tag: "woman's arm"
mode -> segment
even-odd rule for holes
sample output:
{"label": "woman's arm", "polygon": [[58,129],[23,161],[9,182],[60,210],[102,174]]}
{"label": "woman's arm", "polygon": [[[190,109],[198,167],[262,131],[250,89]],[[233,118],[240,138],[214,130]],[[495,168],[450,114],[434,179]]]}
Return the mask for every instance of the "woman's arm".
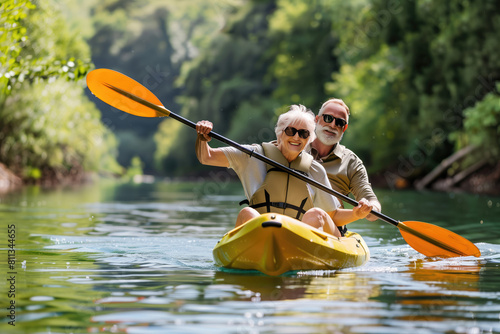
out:
{"label": "woman's arm", "polygon": [[212,123],[208,121],[201,121],[196,124],[196,128],[198,135],[196,142],[196,146],[195,150],[198,159],[202,164],[207,165],[222,167],[229,167],[229,162],[225,154],[219,149],[215,149],[210,147],[208,143],[212,138],[208,135],[213,127]]}

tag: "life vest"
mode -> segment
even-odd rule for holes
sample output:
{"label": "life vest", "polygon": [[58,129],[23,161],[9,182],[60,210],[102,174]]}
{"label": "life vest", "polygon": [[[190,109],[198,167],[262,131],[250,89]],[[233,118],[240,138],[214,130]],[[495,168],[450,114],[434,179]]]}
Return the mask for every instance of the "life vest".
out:
{"label": "life vest", "polygon": [[[306,182],[295,177],[280,169],[267,165],[267,173],[263,183],[253,195],[249,201],[249,206],[255,209],[260,213],[274,212],[286,215],[294,218],[300,220],[305,212],[314,206],[312,196]],[[279,163],[307,176],[312,163],[314,159],[310,154],[303,152],[290,164],[278,148],[272,143],[262,143],[263,150],[265,156]]]}

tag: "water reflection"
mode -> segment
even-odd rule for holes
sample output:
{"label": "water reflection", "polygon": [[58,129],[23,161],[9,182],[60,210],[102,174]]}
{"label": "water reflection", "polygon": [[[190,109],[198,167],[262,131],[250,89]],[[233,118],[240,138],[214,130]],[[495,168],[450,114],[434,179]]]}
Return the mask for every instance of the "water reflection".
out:
{"label": "water reflection", "polygon": [[458,262],[458,261],[428,260],[427,261],[419,260],[414,262],[414,265],[409,265],[408,271],[411,275],[411,279],[418,281],[424,281],[441,290],[446,289],[450,289],[464,291],[478,291],[479,289],[480,273],[482,269],[481,261],[477,260],[472,260],[468,263],[464,261]]}
{"label": "water reflection", "polygon": [[[256,273],[221,269],[214,265],[211,252],[218,239],[233,226],[239,208],[235,203],[241,196],[241,187],[227,187],[224,194],[214,194],[200,199],[193,191],[193,184],[178,183],[134,186],[106,184],[70,191],[27,190],[0,200],[0,218],[2,222],[17,224],[18,228],[18,321],[15,329],[0,321],[0,333],[76,333],[91,332],[164,333],[265,333],[390,333],[411,332],[434,333],[479,333],[500,332],[500,259],[500,226],[495,207],[480,197],[461,195],[432,194],[430,200],[423,194],[380,192],[387,214],[402,219],[418,219],[449,228],[477,242],[482,254],[481,258],[429,259],[407,246],[396,228],[380,222],[357,222],[351,227],[364,237],[371,250],[372,258],[365,266],[338,271],[306,271],[271,277]],[[4,247],[0,263],[5,273]],[[482,218],[483,224],[476,225],[477,216]],[[443,209],[442,202],[454,209]]]}
{"label": "water reflection", "polygon": [[371,284],[369,277],[352,272],[318,271],[312,271],[289,273],[284,276],[273,277],[260,274],[256,272],[252,274],[246,274],[242,271],[231,270],[224,269],[214,273],[214,284],[236,286],[243,291],[247,291],[248,295],[247,300],[254,301],[273,301],[306,299],[367,301],[372,297],[377,295],[379,289],[376,284]]}

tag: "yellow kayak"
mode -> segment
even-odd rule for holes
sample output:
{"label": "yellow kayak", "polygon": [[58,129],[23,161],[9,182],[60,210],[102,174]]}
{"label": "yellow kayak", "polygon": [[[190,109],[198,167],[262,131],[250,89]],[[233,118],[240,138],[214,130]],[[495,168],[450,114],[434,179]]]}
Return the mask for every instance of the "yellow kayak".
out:
{"label": "yellow kayak", "polygon": [[227,268],[257,270],[265,274],[273,276],[279,275],[288,271],[307,270],[331,270],[359,266],[369,260],[370,253],[366,244],[360,235],[354,232],[348,231],[344,237],[338,238],[310,226],[290,217],[274,213],[265,213],[234,229],[225,234],[215,247],[213,251],[213,256],[217,265]]}

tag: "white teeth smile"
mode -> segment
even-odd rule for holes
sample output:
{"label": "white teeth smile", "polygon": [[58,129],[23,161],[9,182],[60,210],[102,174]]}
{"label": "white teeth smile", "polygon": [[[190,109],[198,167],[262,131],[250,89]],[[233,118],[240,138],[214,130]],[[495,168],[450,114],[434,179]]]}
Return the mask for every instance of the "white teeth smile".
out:
{"label": "white teeth smile", "polygon": [[300,146],[300,143],[290,143],[291,145],[296,146]]}

